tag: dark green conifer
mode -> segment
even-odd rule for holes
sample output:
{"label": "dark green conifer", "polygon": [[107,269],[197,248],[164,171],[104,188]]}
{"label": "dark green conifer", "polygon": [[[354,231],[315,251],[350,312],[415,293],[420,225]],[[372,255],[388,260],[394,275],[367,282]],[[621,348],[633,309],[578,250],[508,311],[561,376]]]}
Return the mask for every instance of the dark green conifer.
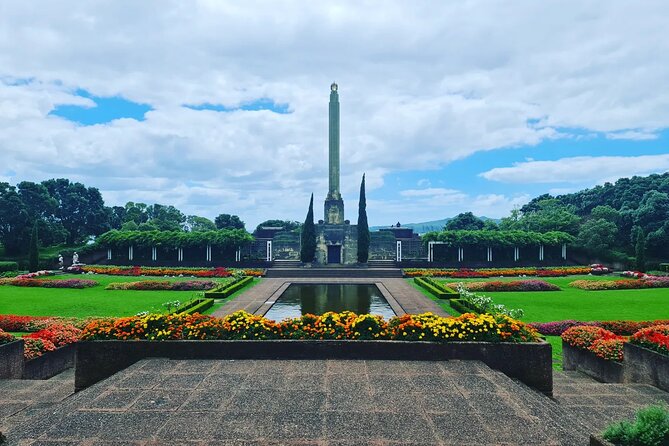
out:
{"label": "dark green conifer", "polygon": [[363,174],[360,190],[359,202],[358,219],[357,227],[358,233],[358,244],[357,255],[359,263],[367,263],[369,255],[370,235],[366,210],[365,178],[365,175]]}
{"label": "dark green conifer", "polygon": [[34,272],[38,271],[39,263],[38,233],[38,226],[35,222],[32,232],[30,241],[29,252],[29,264],[28,266],[29,272]]}
{"label": "dark green conifer", "polygon": [[301,238],[301,247],[300,258],[302,262],[309,263],[313,261],[315,257],[316,245],[316,236],[313,218],[313,194],[312,192],[308,212],[302,229]]}
{"label": "dark green conifer", "polygon": [[638,271],[645,272],[646,267],[645,262],[646,238],[644,232],[640,227],[636,227],[635,244],[636,268]]}

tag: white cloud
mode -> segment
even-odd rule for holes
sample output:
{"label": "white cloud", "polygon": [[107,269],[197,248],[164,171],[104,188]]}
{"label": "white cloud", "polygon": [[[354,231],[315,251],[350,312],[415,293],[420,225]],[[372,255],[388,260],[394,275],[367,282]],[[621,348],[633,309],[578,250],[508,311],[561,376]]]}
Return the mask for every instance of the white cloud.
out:
{"label": "white cloud", "polygon": [[607,133],[606,136],[609,139],[616,140],[620,139],[629,140],[653,140],[658,138],[657,134],[650,131],[624,131],[611,133]]}
{"label": "white cloud", "polygon": [[552,161],[537,161],[517,163],[512,167],[504,167],[494,168],[479,175],[489,180],[510,183],[587,183],[591,185],[597,183],[635,175],[646,175],[654,173],[663,173],[669,169],[669,154],[667,155],[625,156],[573,157],[560,159]]}
{"label": "white cloud", "polygon": [[[0,10],[0,165],[15,172],[18,181],[67,176],[100,188],[110,204],[155,199],[213,216],[220,212],[234,212],[252,223],[267,217],[302,218],[310,192],[323,197],[327,187],[327,98],[330,81],[339,81],[341,97],[342,191],[348,202],[356,198],[361,174],[366,171],[370,192],[381,186],[387,173],[416,169],[432,169],[480,151],[527,145],[570,135],[566,127],[607,134],[609,138],[646,139],[669,125],[669,42],[666,38],[667,2],[658,0],[640,3],[614,2],[547,1],[511,6],[507,2],[486,0],[416,4],[343,1],[325,4],[293,1],[258,2],[157,0],[138,3],[130,0],[87,2],[5,0]],[[92,105],[90,100],[71,94],[80,88],[99,96],[117,95],[153,106],[143,122],[121,120],[84,128],[47,114],[58,104]],[[211,103],[232,106],[263,97],[289,104],[292,113],[250,112],[219,113],[184,109],[181,104]],[[440,213],[440,202],[424,203],[432,214]],[[202,190],[192,186],[193,181],[207,183]]]}

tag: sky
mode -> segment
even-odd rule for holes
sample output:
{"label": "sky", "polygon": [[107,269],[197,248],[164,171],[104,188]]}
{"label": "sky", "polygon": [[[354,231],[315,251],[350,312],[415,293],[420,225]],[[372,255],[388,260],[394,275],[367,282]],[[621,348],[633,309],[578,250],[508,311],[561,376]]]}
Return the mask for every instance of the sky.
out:
{"label": "sky", "polygon": [[98,0],[89,2],[52,0],[3,0],[0,4],[0,180],[14,184],[63,177],[99,188],[107,205],[122,205],[129,201],[175,205],[185,213],[213,217],[221,213],[237,214],[251,228],[265,219],[304,220],[311,192],[314,196],[316,220],[322,217],[327,186],[328,106],[330,83],[338,82],[341,106],[341,185],[347,218],[355,223],[361,176],[366,173],[367,211],[371,226],[439,220],[466,211],[498,219],[538,195],[572,192],[623,177],[669,171],[669,4],[666,0],[630,2],[621,0],[417,1],[341,1]]}

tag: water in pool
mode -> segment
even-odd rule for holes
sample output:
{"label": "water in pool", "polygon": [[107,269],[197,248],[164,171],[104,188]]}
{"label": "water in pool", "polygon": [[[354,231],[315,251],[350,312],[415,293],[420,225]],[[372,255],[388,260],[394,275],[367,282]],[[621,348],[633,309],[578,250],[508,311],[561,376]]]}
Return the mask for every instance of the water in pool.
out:
{"label": "water in pool", "polygon": [[291,284],[276,301],[265,315],[266,318],[278,321],[287,318],[295,318],[308,313],[319,315],[329,311],[339,312],[347,310],[360,314],[371,314],[382,315],[386,320],[395,315],[392,309],[377,287],[372,284]]}

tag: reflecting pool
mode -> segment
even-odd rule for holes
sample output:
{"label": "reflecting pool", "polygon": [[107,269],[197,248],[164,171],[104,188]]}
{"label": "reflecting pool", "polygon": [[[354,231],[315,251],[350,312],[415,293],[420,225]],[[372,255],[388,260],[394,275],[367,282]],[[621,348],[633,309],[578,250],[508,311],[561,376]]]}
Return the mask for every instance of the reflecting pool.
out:
{"label": "reflecting pool", "polygon": [[376,285],[370,284],[291,284],[276,301],[265,315],[266,318],[278,321],[287,318],[295,318],[308,313],[319,315],[329,311],[340,312],[348,310],[360,314],[370,314],[381,315],[387,320],[396,315]]}

